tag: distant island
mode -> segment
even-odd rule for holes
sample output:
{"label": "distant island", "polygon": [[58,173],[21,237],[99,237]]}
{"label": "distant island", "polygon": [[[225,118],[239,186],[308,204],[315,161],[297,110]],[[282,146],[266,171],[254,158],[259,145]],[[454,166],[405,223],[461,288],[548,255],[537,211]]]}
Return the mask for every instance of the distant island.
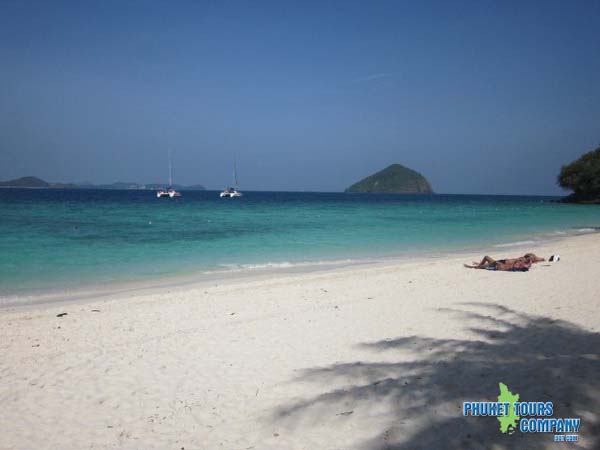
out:
{"label": "distant island", "polygon": [[563,188],[572,190],[574,192],[560,201],[566,203],[600,204],[600,146],[594,150],[584,154],[578,159],[562,167],[558,179],[558,184]]}
{"label": "distant island", "polygon": [[[18,188],[41,189],[93,189],[116,190],[159,190],[167,187],[167,185],[158,183],[142,184],[131,182],[117,182],[110,184],[104,184],[96,185],[88,182],[80,183],[57,183],[47,182],[39,178],[32,176],[27,176],[7,181],[0,182],[0,188]],[[171,186],[177,190],[206,190],[203,185],[197,184],[188,186],[178,185]]]}
{"label": "distant island", "polygon": [[345,192],[352,193],[416,193],[429,194],[433,193],[432,187],[426,178],[421,174],[400,164],[393,164],[376,173],[365,178],[346,189]]}
{"label": "distant island", "polygon": [[75,184],[67,183],[50,183],[43,180],[39,178],[31,176],[27,176],[3,182],[0,182],[0,187],[7,188],[33,188],[42,189],[46,188],[69,189],[73,189],[79,187]]}

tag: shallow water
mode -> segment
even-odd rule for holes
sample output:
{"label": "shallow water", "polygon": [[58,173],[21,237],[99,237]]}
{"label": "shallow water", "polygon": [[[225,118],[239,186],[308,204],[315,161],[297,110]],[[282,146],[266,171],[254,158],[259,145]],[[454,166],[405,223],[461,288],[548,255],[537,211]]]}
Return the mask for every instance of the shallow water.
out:
{"label": "shallow water", "polygon": [[508,252],[511,245],[572,233],[594,231],[600,224],[600,207],[548,203],[551,198],[537,197],[451,195],[373,195],[365,194],[246,192],[243,198],[220,199],[217,192],[185,192],[180,199],[157,199],[151,191],[55,190],[0,189],[0,296],[17,295],[48,289],[74,288],[88,285],[153,279],[176,274],[258,267],[288,267],[309,262],[376,258],[496,246],[499,253]]}

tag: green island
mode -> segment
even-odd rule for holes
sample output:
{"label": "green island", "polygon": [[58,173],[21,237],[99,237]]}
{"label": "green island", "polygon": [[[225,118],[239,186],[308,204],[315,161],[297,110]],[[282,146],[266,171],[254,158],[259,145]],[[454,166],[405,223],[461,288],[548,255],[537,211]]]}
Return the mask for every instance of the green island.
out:
{"label": "green island", "polygon": [[389,193],[432,194],[433,190],[429,182],[423,175],[418,172],[400,164],[392,164],[384,169],[363,179],[347,188],[344,192],[351,193]]}

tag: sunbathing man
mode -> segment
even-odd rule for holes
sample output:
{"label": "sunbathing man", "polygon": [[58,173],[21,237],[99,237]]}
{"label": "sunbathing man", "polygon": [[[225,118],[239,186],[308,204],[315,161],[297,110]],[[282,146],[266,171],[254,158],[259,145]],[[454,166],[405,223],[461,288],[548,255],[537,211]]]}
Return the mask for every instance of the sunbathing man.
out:
{"label": "sunbathing man", "polygon": [[507,271],[528,271],[532,264],[544,261],[546,260],[532,253],[528,253],[523,256],[518,258],[495,260],[489,256],[485,256],[480,263],[473,262],[474,265],[469,265],[465,264],[464,266],[468,268]]}

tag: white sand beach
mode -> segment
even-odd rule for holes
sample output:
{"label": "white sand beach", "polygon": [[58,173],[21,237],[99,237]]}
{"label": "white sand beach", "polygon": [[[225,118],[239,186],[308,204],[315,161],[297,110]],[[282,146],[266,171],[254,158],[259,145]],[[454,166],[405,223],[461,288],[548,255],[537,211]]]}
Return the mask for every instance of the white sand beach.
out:
{"label": "white sand beach", "polygon": [[[465,269],[461,264],[481,259],[482,254],[349,267],[301,274],[274,274],[268,277],[199,283],[150,292],[146,289],[97,299],[0,309],[0,449],[299,449],[600,448],[600,234],[589,234],[524,248],[499,248],[487,250],[494,257],[516,256],[528,250],[545,257],[559,252],[561,262],[536,264],[528,273],[507,273]],[[524,401],[554,401],[554,417],[581,417],[578,443],[553,443],[553,433],[502,435],[496,418],[462,417],[462,401],[497,399],[499,382],[503,382]]]}

